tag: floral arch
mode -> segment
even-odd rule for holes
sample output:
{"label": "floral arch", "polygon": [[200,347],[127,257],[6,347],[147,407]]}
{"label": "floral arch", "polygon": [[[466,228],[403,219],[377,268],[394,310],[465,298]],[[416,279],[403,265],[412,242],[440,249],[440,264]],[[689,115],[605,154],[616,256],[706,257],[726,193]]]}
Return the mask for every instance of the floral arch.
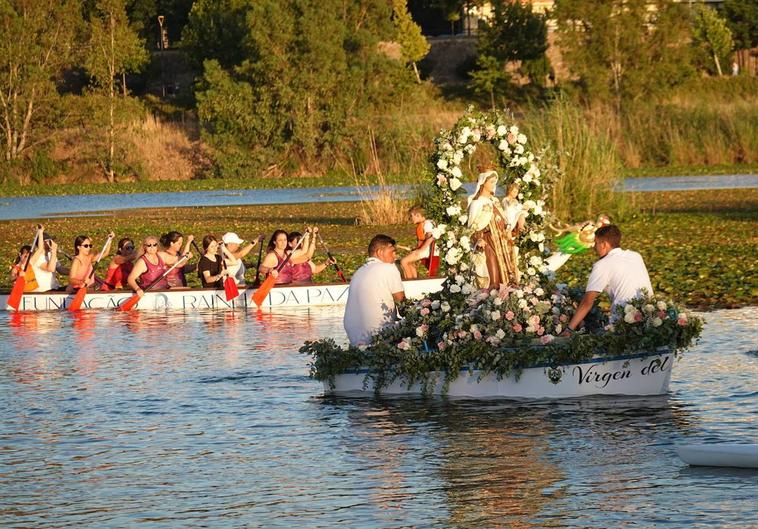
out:
{"label": "floral arch", "polygon": [[526,216],[525,228],[516,243],[520,248],[519,267],[528,283],[540,282],[539,276],[549,274],[544,258],[550,252],[546,251],[544,230],[547,215],[544,198],[548,190],[538,166],[538,157],[529,149],[527,137],[513,124],[509,124],[506,114],[502,111],[474,112],[470,108],[450,129],[441,131],[435,140],[435,151],[432,156],[434,194],[427,207],[429,215],[436,223],[435,237],[438,242],[441,264],[450,277],[469,269],[470,240],[471,230],[466,225],[468,217],[461,205],[466,193],[461,166],[467,156],[471,156],[482,143],[490,143],[497,152],[498,185],[502,188],[511,183],[519,183],[519,200],[523,205]]}

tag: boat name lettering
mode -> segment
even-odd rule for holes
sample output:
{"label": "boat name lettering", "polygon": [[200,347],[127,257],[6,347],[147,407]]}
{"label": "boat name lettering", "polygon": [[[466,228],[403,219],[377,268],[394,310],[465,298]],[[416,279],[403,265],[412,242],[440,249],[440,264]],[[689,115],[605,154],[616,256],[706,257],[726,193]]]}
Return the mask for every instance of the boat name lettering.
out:
{"label": "boat name lettering", "polygon": [[607,387],[611,381],[620,380],[631,377],[631,371],[627,369],[618,370],[613,372],[607,372],[601,373],[597,371],[597,364],[593,364],[585,371],[581,365],[578,365],[573,368],[573,374],[578,376],[579,384],[590,384],[594,383],[596,387],[603,388]]}
{"label": "boat name lettering", "polygon": [[670,368],[669,363],[670,357],[666,355],[663,359],[657,358],[651,360],[649,364],[640,371],[643,376],[652,375],[658,372],[663,372]]}

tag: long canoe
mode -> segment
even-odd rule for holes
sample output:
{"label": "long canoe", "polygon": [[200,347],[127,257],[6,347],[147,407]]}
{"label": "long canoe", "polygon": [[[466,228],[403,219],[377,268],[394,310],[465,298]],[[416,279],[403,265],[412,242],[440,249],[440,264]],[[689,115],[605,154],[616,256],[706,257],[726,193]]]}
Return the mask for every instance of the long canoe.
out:
{"label": "long canoe", "polygon": [[[208,289],[175,289],[147,292],[135,308],[142,310],[183,310],[218,309],[222,310],[256,308],[252,298],[255,288],[240,289],[239,297],[226,301],[224,290]],[[344,305],[347,301],[349,285],[344,283],[297,285],[282,285],[273,288],[260,308],[297,307],[336,305]],[[74,295],[63,292],[25,293],[20,302],[19,311],[55,311],[66,310],[73,299]],[[132,296],[132,291],[113,291],[88,293],[81,309],[115,309]],[[417,298],[440,289],[444,278],[404,280],[406,296],[410,298]],[[7,304],[9,294],[0,294],[0,309],[15,310]]]}
{"label": "long canoe", "polygon": [[[514,375],[498,378],[495,374],[465,369],[450,383],[448,389],[444,388],[442,373],[435,373],[437,381],[428,393],[450,397],[479,398],[552,399],[575,398],[597,395],[651,396],[664,394],[668,392],[674,356],[670,350],[662,349],[654,352],[640,353],[619,357],[602,357],[575,364],[560,366],[561,376],[559,381],[552,380],[547,376],[546,366],[535,366],[524,369],[518,377]],[[373,381],[366,370],[354,370],[335,376],[334,384],[324,381],[324,391],[326,395],[359,396],[370,396],[375,394]],[[418,383],[409,385],[403,380],[397,380],[379,390],[382,396],[406,396],[421,395],[425,389]]]}
{"label": "long canoe", "polygon": [[739,444],[718,443],[710,444],[679,445],[675,447],[679,456],[684,462],[694,466],[703,466],[749,468],[754,468],[758,469],[758,444]]}

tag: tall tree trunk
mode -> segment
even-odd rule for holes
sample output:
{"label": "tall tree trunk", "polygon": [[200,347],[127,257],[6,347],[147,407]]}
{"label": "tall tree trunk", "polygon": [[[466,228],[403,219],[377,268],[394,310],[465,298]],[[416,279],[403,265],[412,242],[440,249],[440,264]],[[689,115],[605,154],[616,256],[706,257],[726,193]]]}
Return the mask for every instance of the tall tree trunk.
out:
{"label": "tall tree trunk", "polygon": [[109,115],[108,148],[107,177],[109,182],[114,182],[115,178],[113,166],[115,154],[115,114],[114,110],[115,102],[115,32],[115,18],[112,12],[110,15],[110,35],[111,39],[110,46],[109,69],[110,69],[109,90]]}
{"label": "tall tree trunk", "polygon": [[417,81],[418,84],[421,84],[420,74],[417,67],[416,62],[412,62],[412,65]]}
{"label": "tall tree trunk", "polygon": [[719,78],[723,76],[722,68],[721,67],[720,62],[716,54],[714,52],[713,56],[716,67],[718,74]]}

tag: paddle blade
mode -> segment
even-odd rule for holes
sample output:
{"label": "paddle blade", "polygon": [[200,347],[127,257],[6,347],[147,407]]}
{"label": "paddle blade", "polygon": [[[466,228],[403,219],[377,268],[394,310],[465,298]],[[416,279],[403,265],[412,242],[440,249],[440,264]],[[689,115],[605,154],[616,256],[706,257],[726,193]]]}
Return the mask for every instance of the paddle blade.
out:
{"label": "paddle blade", "polygon": [[68,308],[68,310],[73,312],[78,311],[81,307],[85,297],[86,293],[86,288],[81,286],[78,290],[74,298]]}
{"label": "paddle blade", "polygon": [[252,298],[256,305],[261,306],[263,302],[268,295],[270,291],[273,287],[275,283],[275,279],[273,276],[269,275],[262,284],[255,292],[252,297]]}
{"label": "paddle blade", "polygon": [[224,282],[224,288],[226,296],[226,301],[229,301],[235,298],[239,295],[239,291],[235,280],[231,277],[227,277]]}
{"label": "paddle blade", "polygon": [[25,285],[25,279],[24,274],[19,274],[14,284],[8,299],[7,305],[17,310],[18,310],[23,293]]}
{"label": "paddle blade", "polygon": [[127,302],[122,303],[118,308],[118,310],[123,311],[130,311],[136,306],[140,299],[139,295],[135,294],[126,301]]}
{"label": "paddle blade", "polygon": [[338,269],[336,270],[338,275],[343,282],[343,283],[347,283],[347,281],[344,274],[341,269]]}

